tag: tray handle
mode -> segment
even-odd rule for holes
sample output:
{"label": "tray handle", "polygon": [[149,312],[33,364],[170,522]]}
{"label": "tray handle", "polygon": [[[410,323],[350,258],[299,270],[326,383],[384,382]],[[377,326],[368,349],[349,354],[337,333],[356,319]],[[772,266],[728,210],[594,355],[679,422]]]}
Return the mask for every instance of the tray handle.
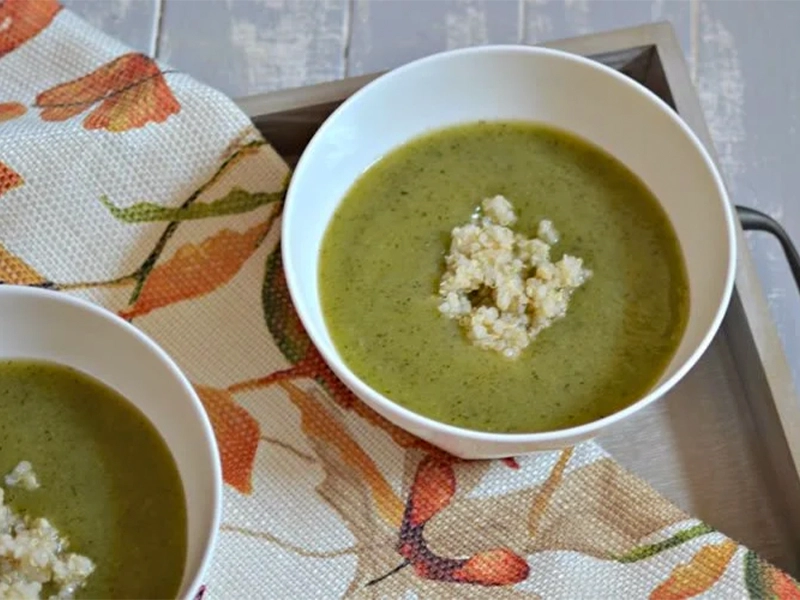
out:
{"label": "tray handle", "polygon": [[779,242],[785,254],[797,287],[800,292],[800,255],[797,250],[791,239],[785,230],[775,219],[764,213],[748,207],[740,206],[736,206],[736,210],[743,230],[761,231],[769,233],[775,237]]}

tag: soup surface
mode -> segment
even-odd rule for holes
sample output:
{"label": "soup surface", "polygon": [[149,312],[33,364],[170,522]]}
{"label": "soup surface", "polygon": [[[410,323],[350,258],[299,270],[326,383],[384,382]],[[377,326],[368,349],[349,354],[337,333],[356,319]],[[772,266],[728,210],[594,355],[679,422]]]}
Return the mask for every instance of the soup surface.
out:
{"label": "soup surface", "polygon": [[[478,122],[436,131],[415,139],[382,158],[358,179],[341,203],[326,232],[321,249],[319,279],[322,308],[332,339],[345,361],[360,378],[399,404],[436,420],[476,430],[519,433],[551,430],[582,424],[618,411],[642,396],[658,381],[678,346],[688,317],[689,293],[684,261],[673,229],[657,200],[633,173],[604,151],[570,134],[537,124],[518,122]],[[500,194],[511,200],[518,215],[515,231],[532,234],[541,220],[550,219],[561,235],[550,256],[555,261],[564,253],[580,256],[594,275],[572,296],[566,317],[538,335],[516,361],[470,344],[456,322],[442,317],[438,310],[438,288],[453,227],[465,224],[482,200]]]}
{"label": "soup surface", "polygon": [[0,362],[0,480],[22,460],[31,462],[42,487],[30,491],[17,487],[5,487],[6,500],[14,510],[32,517],[46,517],[70,542],[69,550],[89,557],[96,566],[85,587],[77,592],[76,598],[165,598],[177,596],[186,557],[187,532],[185,499],[176,464],[160,434],[137,408],[110,388],[88,376],[63,366],[43,362],[15,360]]}

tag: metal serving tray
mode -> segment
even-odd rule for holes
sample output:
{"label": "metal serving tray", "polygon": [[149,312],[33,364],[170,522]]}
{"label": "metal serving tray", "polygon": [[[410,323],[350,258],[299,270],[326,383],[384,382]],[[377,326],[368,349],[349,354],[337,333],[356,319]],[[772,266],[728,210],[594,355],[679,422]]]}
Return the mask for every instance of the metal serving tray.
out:
{"label": "metal serving tray", "polygon": [[[796,253],[778,225],[764,215],[740,208],[738,264],[735,293],[719,334],[698,365],[673,392],[598,440],[621,463],[640,476],[683,509],[750,547],[794,575],[800,575],[800,408],[785,356],[766,303],[741,227],[765,230],[778,235],[796,274],[800,273]],[[684,58],[671,26],[661,23],[554,42],[546,45],[583,55],[616,68],[653,91],[677,111],[713,154],[713,147]],[[243,98],[237,102],[280,154],[293,165],[320,124],[346,98],[379,74],[373,74],[330,83]]]}

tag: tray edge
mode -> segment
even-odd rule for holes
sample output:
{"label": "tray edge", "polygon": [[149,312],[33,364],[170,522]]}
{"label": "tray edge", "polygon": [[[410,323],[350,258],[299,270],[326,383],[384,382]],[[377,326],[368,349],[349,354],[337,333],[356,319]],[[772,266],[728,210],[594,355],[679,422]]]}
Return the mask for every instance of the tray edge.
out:
{"label": "tray edge", "polygon": [[[794,465],[796,476],[800,480],[800,408],[790,367],[769,308],[764,291],[742,228],[737,218],[735,222],[737,239],[737,263],[734,295],[729,310],[742,312],[759,356],[774,403]],[[704,145],[719,169],[718,157],[697,94],[685,92],[695,89],[689,75],[677,37],[671,24],[660,24],[652,29],[658,50],[664,49],[661,58],[668,81],[676,83],[673,92],[675,101],[680,113]],[[739,343],[736,333],[726,329],[725,333],[731,339],[731,347],[735,350]]]}

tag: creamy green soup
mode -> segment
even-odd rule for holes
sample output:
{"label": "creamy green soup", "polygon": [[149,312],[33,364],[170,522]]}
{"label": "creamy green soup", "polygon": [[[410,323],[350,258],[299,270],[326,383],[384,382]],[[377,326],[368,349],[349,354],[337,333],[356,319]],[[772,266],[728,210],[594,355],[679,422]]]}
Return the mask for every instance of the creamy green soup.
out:
{"label": "creamy green soup", "polygon": [[0,362],[0,480],[22,460],[30,461],[42,487],[32,490],[4,486],[7,501],[15,511],[49,520],[70,542],[70,551],[85,555],[97,564],[84,589],[77,591],[76,598],[174,598],[179,590],[186,555],[187,533],[185,498],[176,465],[162,437],[140,411],[124,398],[94,379],[66,367],[42,362],[14,360]]}
{"label": "creamy green soup", "polygon": [[[604,151],[568,133],[535,124],[518,122],[481,122],[430,132],[389,153],[365,172],[349,190],[327,229],[320,254],[319,281],[323,312],[333,340],[346,363],[363,380],[399,404],[433,419],[471,429],[495,432],[538,432],[583,424],[622,409],[650,390],[667,366],[681,338],[688,315],[689,295],[685,266],[674,230],[656,199],[633,173]],[[550,258],[557,260],[563,252],[582,257],[594,276],[572,296],[567,316],[540,334],[516,361],[471,345],[455,322],[438,313],[437,288],[452,228],[466,223],[482,199],[500,194],[511,200],[519,217],[514,230],[533,235],[540,220],[549,218],[562,235]]]}

